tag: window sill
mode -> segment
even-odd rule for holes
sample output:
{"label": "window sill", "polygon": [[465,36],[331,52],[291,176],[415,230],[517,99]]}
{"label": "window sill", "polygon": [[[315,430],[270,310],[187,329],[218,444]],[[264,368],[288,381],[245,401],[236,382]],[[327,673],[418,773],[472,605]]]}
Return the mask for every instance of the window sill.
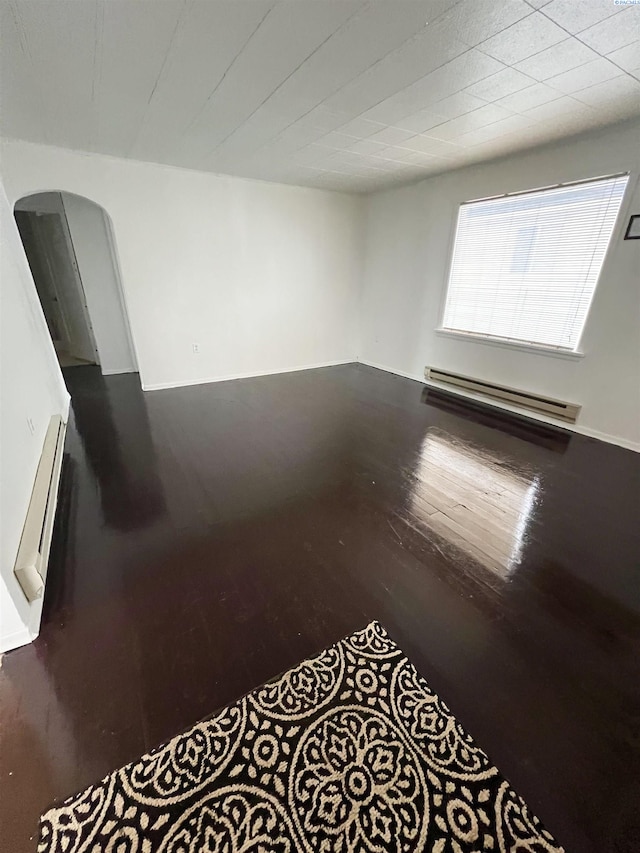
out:
{"label": "window sill", "polygon": [[553,357],[571,360],[578,360],[584,358],[585,353],[581,351],[574,351],[564,350],[537,344],[529,344],[510,341],[440,328],[435,330],[436,335],[486,345],[526,352],[533,354]]}

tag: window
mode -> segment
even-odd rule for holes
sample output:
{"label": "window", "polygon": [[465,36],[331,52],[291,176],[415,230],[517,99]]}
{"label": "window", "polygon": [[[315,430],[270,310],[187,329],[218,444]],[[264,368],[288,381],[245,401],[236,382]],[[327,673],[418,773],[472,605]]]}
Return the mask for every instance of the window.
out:
{"label": "window", "polygon": [[459,212],[442,329],[490,338],[576,351],[628,180],[628,174],[461,204]]}

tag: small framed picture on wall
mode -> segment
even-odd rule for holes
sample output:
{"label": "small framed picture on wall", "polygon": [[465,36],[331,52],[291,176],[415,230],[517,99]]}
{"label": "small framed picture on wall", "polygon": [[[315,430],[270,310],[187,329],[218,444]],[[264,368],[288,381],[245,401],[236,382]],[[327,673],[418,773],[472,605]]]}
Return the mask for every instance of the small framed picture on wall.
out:
{"label": "small framed picture on wall", "polygon": [[640,214],[638,215],[632,215],[630,218],[624,239],[626,240],[631,239],[640,239]]}

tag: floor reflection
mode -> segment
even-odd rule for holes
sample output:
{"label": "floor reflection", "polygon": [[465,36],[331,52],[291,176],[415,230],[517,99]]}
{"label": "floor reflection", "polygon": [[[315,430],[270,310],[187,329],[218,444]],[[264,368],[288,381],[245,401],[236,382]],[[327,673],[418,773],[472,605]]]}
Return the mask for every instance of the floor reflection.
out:
{"label": "floor reflection", "polygon": [[167,511],[162,483],[158,475],[154,446],[145,405],[140,389],[130,382],[127,375],[112,377],[108,383],[96,367],[75,367],[65,370],[64,374],[72,399],[71,403],[74,420],[90,468],[94,475],[100,496],[103,521],[109,528],[125,532],[149,526]]}
{"label": "floor reflection", "polygon": [[489,453],[481,453],[477,447],[456,442],[444,435],[429,433],[424,439],[419,456],[410,511],[416,521],[472,558],[501,579],[507,579],[521,560],[524,541],[531,514],[536,502],[539,484],[538,477],[507,467],[504,460]]}
{"label": "floor reflection", "polygon": [[466,419],[472,418],[474,422],[488,426],[493,430],[501,430],[537,446],[563,455],[570,444],[572,435],[568,430],[524,417],[509,411],[504,411],[481,402],[466,398],[435,388],[425,387],[421,395],[421,401],[431,407],[460,416]]}

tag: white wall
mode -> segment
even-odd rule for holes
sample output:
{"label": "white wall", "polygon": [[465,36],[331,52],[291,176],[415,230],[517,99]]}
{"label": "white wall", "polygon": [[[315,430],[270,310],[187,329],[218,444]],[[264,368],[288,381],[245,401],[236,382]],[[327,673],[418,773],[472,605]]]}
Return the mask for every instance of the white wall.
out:
{"label": "white wall", "polygon": [[[48,190],[66,191],[86,197],[102,206],[111,218],[134,345],[144,387],[149,388],[354,360],[356,353],[356,315],[360,270],[360,199],[346,195],[214,175],[13,141],[3,144],[3,172],[11,203],[26,194]],[[193,343],[199,344],[200,353],[193,353]]]}
{"label": "white wall", "polygon": [[29,641],[38,630],[42,598],[29,606],[13,573],[15,560],[45,435],[52,415],[61,413],[66,421],[69,400],[14,219],[3,189],[0,185],[0,260],[1,264],[0,359],[0,391],[2,403],[0,407],[0,651],[5,651]]}
{"label": "white wall", "polygon": [[88,307],[103,374],[110,374],[136,371],[136,365],[129,334],[122,296],[110,244],[108,224],[100,207],[84,198],[63,192],[62,199]]}
{"label": "white wall", "polygon": [[[412,186],[369,196],[366,201],[364,278],[361,311],[360,360],[421,380],[426,365],[444,368],[582,404],[578,430],[640,449],[640,241],[622,241],[630,213],[640,213],[640,124],[634,122],[496,162],[478,165],[440,175]],[[466,200],[629,170],[633,173],[580,345],[586,357],[576,360],[441,336],[434,332],[440,321],[453,234],[459,204]]]}

